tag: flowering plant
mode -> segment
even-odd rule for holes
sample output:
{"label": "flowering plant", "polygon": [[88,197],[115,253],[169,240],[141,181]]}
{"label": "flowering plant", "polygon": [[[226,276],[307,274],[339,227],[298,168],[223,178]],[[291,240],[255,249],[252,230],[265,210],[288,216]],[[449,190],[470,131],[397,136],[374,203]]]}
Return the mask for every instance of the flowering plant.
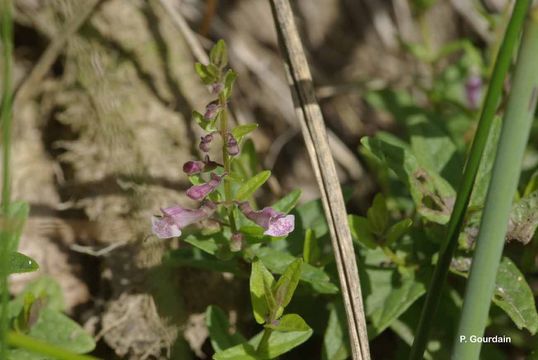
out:
{"label": "flowering plant", "polygon": [[[184,228],[195,224],[202,225],[200,231],[184,236],[182,240],[223,261],[237,258],[252,265],[250,288],[254,319],[265,327],[262,333],[248,341],[233,341],[228,349],[213,343],[216,353],[214,359],[233,359],[248,354],[257,354],[255,358],[274,358],[306,341],[312,335],[312,330],[298,314],[284,314],[284,309],[290,302],[303,272],[303,259],[291,257],[281,268],[272,271],[282,274],[278,282],[259,256],[259,250],[271,239],[283,239],[295,230],[295,216],[287,213],[293,209],[300,196],[300,191],[295,191],[282,198],[272,206],[258,210],[253,195],[270,177],[270,171],[259,171],[257,164],[251,160],[256,157],[252,141],[247,140],[245,136],[257,128],[257,124],[245,124],[231,128],[228,119],[228,105],[236,75],[233,70],[227,69],[227,51],[225,43],[221,40],[210,51],[210,63],[206,65],[197,63],[195,67],[197,73],[215,98],[208,103],[203,113],[193,111],[193,118],[204,132],[198,146],[203,159],[188,161],[182,166],[192,185],[185,193],[189,198],[200,202],[200,207],[193,209],[174,204],[161,209],[161,215],[152,217],[152,233],[161,239],[180,237]],[[212,321],[228,322],[225,315],[218,307],[210,306],[207,315],[208,324]],[[209,329],[211,337],[223,337],[222,331]]]}

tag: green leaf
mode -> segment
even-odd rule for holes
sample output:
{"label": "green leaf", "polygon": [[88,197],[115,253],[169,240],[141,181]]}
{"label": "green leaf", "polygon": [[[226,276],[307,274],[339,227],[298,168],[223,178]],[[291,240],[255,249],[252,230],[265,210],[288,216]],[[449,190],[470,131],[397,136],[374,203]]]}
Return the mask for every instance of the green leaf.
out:
{"label": "green leaf", "polygon": [[187,236],[182,239],[183,241],[192,245],[202,250],[211,255],[215,255],[219,249],[219,245],[218,244],[223,242],[224,238],[223,233],[217,233],[209,235],[195,234],[191,234]]}
{"label": "green leaf", "polygon": [[420,164],[415,156],[411,151],[408,145],[392,135],[384,133],[380,133],[373,138],[363,138],[361,141],[364,147],[364,150],[380,162],[385,164],[396,173],[399,179],[407,185],[419,214],[430,221],[442,224],[447,223],[450,215],[455,197],[455,192],[451,185],[438,174],[430,169]]}
{"label": "green leaf", "polygon": [[319,258],[321,252],[319,248],[318,242],[314,232],[312,229],[306,229],[304,242],[303,249],[303,258],[306,264],[313,264],[317,262]]}
{"label": "green leaf", "polygon": [[258,124],[251,123],[249,124],[239,125],[232,130],[232,134],[235,139],[239,142],[247,135],[253,131],[258,128]]}
{"label": "green leaf", "polygon": [[202,81],[203,83],[208,85],[214,83],[218,80],[217,75],[215,72],[214,66],[209,65],[207,66],[200,63],[196,63],[195,66],[195,70],[198,75]]}
{"label": "green leaf", "polygon": [[261,332],[251,339],[250,339],[248,343],[241,344],[214,355],[213,360],[250,360],[273,359],[288,352],[294,348],[300,345],[310,338],[313,332],[311,328],[307,330],[301,331],[292,331],[286,332],[274,331],[269,338],[267,347],[262,351],[256,354],[256,349],[262,338],[264,332]]}
{"label": "green leaf", "polygon": [[247,138],[242,146],[240,154],[232,159],[232,164],[234,171],[238,174],[244,179],[250,178],[258,172],[259,163],[256,151],[252,139]]}
{"label": "green leaf", "polygon": [[290,212],[296,205],[303,191],[299,189],[295,189],[280,199],[272,205],[273,209],[279,212],[286,213],[286,214]]}
{"label": "green leaf", "polygon": [[364,246],[371,249],[375,249],[378,245],[375,240],[374,236],[370,230],[370,226],[368,220],[361,216],[351,214],[347,216],[351,232],[352,239]]}
{"label": "green leaf", "polygon": [[392,225],[388,230],[386,234],[386,241],[384,245],[389,246],[393,244],[398,241],[401,237],[407,233],[413,223],[411,219],[404,219]]}
{"label": "green leaf", "polygon": [[232,70],[228,70],[225,75],[224,78],[224,85],[223,94],[227,99],[231,97],[234,83],[237,77],[237,74]]}
{"label": "green leaf", "polygon": [[19,295],[15,299],[11,301],[9,307],[10,316],[16,316],[22,309],[26,298],[28,294],[31,294],[33,298],[46,298],[46,307],[52,310],[59,311],[64,311],[64,301],[62,288],[60,286],[57,281],[50,277],[46,276],[43,276],[29,283]]}
{"label": "green leaf", "polygon": [[348,342],[347,328],[346,319],[343,307],[341,303],[333,304],[330,307],[329,319],[328,320],[327,327],[324,334],[322,354],[322,360],[345,360],[349,358],[350,352]]}
{"label": "green leaf", "polygon": [[276,331],[284,332],[301,331],[308,331],[310,328],[303,318],[297,314],[286,314],[276,321],[276,325],[274,324],[268,324],[267,327],[272,329]]}
{"label": "green leaf", "polygon": [[389,215],[384,196],[380,192],[375,196],[373,204],[367,212],[367,217],[370,230],[375,234],[380,236],[383,235],[388,225]]}
{"label": "green leaf", "polygon": [[210,305],[206,310],[205,315],[207,328],[208,328],[211,344],[215,352],[219,352],[244,342],[247,341],[238,333],[230,334],[230,326],[227,315],[225,314],[223,310],[216,306]]}
{"label": "green leaf", "polygon": [[526,281],[524,276],[509,258],[503,257],[498,269],[493,300],[493,302],[507,313],[519,329],[527,328],[532,335],[536,334],[538,327],[538,315],[536,310],[536,306],[532,291]]}
{"label": "green leaf", "polygon": [[234,259],[225,261],[216,258],[212,255],[208,255],[208,253],[197,248],[195,249],[182,248],[174,250],[168,252],[163,260],[166,265],[182,267],[189,267],[206,270],[231,273],[231,274],[240,275],[238,264]]}
{"label": "green leaf", "polygon": [[193,111],[192,116],[195,121],[202,129],[206,131],[211,132],[216,130],[215,124],[215,120],[209,120],[205,119],[203,115],[197,111]]}
{"label": "green leaf", "polygon": [[270,313],[270,310],[267,303],[266,294],[266,287],[268,283],[271,289],[274,282],[274,277],[264,265],[262,261],[258,260],[252,263],[252,267],[250,279],[250,292],[253,311],[254,316],[257,323],[264,324]]}
{"label": "green leaf", "polygon": [[218,68],[222,69],[226,66],[228,62],[227,49],[225,42],[223,40],[219,40],[212,48],[210,52],[210,62]]}
{"label": "green leaf", "polygon": [[388,260],[381,249],[378,248],[374,250],[362,249],[361,253],[364,257],[362,270],[366,273],[361,274],[361,279],[372,285],[371,288],[364,288],[365,306],[365,311],[367,316],[370,321],[368,332],[369,338],[373,338],[379,334],[401,315],[417,300],[424,294],[426,290],[424,284],[416,280],[413,272],[406,272],[402,275],[396,268],[386,268],[383,264]]}
{"label": "green leaf", "polygon": [[538,225],[538,190],[522,198],[513,205],[511,211],[509,220],[508,231],[506,235],[507,240],[516,240],[521,242],[524,244],[528,244],[532,239]]}
{"label": "green leaf", "polygon": [[242,184],[238,190],[235,198],[239,201],[243,201],[249,199],[253,195],[255,191],[259,188],[268,180],[271,175],[270,171],[266,170],[259,173]]}
{"label": "green leaf", "polygon": [[19,252],[15,252],[10,254],[9,268],[8,271],[9,274],[22,273],[33,272],[38,270],[39,266],[36,261],[29,257]]}
{"label": "green leaf", "polygon": [[[332,283],[330,277],[320,268],[307,264],[303,264],[300,279],[305,282],[310,284],[315,291],[324,294],[334,294],[338,292],[338,287]],[[254,250],[255,254],[271,272],[282,275],[287,268],[297,258],[286,252],[280,251],[267,247]]]}
{"label": "green leaf", "polygon": [[289,304],[292,298],[300,279],[303,262],[302,258],[298,258],[290,264],[288,266],[282,275],[277,282],[274,289],[275,299],[278,307],[280,307],[283,309]]}

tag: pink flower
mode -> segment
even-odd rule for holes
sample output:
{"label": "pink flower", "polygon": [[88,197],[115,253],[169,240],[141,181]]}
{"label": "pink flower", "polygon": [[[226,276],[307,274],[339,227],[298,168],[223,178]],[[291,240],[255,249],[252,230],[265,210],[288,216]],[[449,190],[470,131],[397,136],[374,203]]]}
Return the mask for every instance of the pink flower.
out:
{"label": "pink flower", "polygon": [[211,160],[207,154],[203,161],[196,161],[192,160],[187,162],[183,165],[183,171],[189,176],[201,173],[202,172],[207,172],[213,170],[218,167],[223,165]]}
{"label": "pink flower", "polygon": [[161,208],[162,216],[153,216],[151,220],[152,222],[152,232],[161,239],[164,239],[181,236],[181,229],[189,225],[200,221],[210,216],[215,211],[216,205],[210,202],[206,202],[198,209],[188,209],[178,206],[174,206],[162,209]]}
{"label": "pink flower", "polygon": [[202,172],[205,166],[205,163],[201,161],[187,161],[183,166],[183,171],[188,175],[194,175],[199,173]]}
{"label": "pink flower", "polygon": [[213,133],[210,133],[206,135],[201,137],[201,140],[199,146],[200,150],[204,152],[209,152],[210,148],[210,143],[212,142],[213,138]]}
{"label": "pink flower", "polygon": [[204,118],[208,120],[211,120],[215,118],[219,111],[220,111],[221,107],[217,101],[216,101],[209,103],[206,107],[205,113],[204,114]]}
{"label": "pink flower", "polygon": [[237,141],[231,133],[227,133],[226,136],[226,144],[228,153],[233,156],[238,155],[240,151],[239,148]]}
{"label": "pink flower", "polygon": [[482,80],[480,76],[476,75],[470,75],[465,84],[466,98],[469,109],[476,109],[479,107],[482,94]]}
{"label": "pink flower", "polygon": [[194,200],[200,200],[204,198],[212,192],[215,188],[219,186],[224,176],[219,176],[214,173],[211,173],[211,179],[206,183],[199,185],[195,185],[189,188],[186,192],[187,196]]}
{"label": "pink flower", "polygon": [[209,86],[211,94],[217,95],[218,94],[224,89],[224,85],[221,83],[214,83]]}
{"label": "pink flower", "polygon": [[276,237],[286,236],[294,230],[294,215],[288,215],[279,212],[270,207],[266,207],[259,211],[253,211],[248,202],[243,202],[238,205],[240,209],[246,217],[265,229],[264,235]]}

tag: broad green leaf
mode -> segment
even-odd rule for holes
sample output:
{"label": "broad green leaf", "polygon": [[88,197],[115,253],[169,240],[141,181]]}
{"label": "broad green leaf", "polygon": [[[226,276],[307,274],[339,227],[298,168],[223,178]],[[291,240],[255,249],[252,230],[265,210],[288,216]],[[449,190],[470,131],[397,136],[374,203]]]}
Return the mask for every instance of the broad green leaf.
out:
{"label": "broad green leaf", "polygon": [[513,205],[511,210],[508,227],[508,231],[506,235],[507,240],[516,240],[521,242],[524,244],[528,244],[534,236],[538,223],[538,190],[522,198]]}
{"label": "broad green leaf", "polygon": [[[282,275],[287,268],[297,258],[286,252],[280,251],[267,247],[255,249],[255,254],[271,272]],[[338,292],[338,287],[332,283],[330,277],[320,268],[307,264],[303,264],[300,279],[305,282],[310,284],[315,291],[325,294],[333,294]]]}
{"label": "broad green leaf", "polygon": [[28,284],[20,294],[10,302],[9,308],[10,306],[9,312],[11,317],[16,316],[22,309],[24,305],[25,299],[28,294],[32,294],[33,298],[42,298],[46,299],[46,307],[55,311],[64,311],[64,302],[63,293],[61,288],[57,281],[50,277],[46,276],[42,276]]}
{"label": "broad green leaf", "polygon": [[205,119],[203,115],[197,111],[193,111],[192,116],[196,123],[204,130],[209,132],[214,131],[216,130],[215,123],[215,119],[211,120],[209,120]]}
{"label": "broad green leaf", "polygon": [[303,258],[306,264],[313,264],[317,262],[319,258],[321,251],[320,251],[317,239],[313,230],[309,229],[306,229],[304,242],[303,249]]}
{"label": "broad green leaf", "polygon": [[237,192],[236,197],[237,201],[243,201],[249,199],[253,195],[255,191],[259,188],[268,180],[271,175],[270,171],[266,170],[259,173],[242,184]]}
{"label": "broad green leaf", "polygon": [[39,266],[36,261],[29,257],[19,252],[15,252],[10,254],[9,268],[8,270],[9,274],[22,273],[33,272],[38,270]]}
{"label": "broad green leaf", "polygon": [[299,331],[308,331],[310,328],[303,318],[297,314],[286,314],[276,321],[276,324],[268,324],[267,327],[272,329],[276,331],[284,332]]}
{"label": "broad green leaf", "polygon": [[277,211],[284,213],[289,213],[296,205],[303,191],[299,189],[295,189],[280,199],[272,205],[272,208]]}
{"label": "broad green leaf", "polygon": [[264,332],[259,333],[245,344],[241,344],[214,355],[213,360],[257,360],[274,359],[300,345],[310,338],[313,332],[309,327],[308,330],[300,331],[294,331],[286,332],[274,331],[269,338],[268,345],[266,349],[257,353],[256,350],[260,342]]}
{"label": "broad green leaf", "polygon": [[198,75],[202,81],[203,82],[208,85],[214,83],[218,80],[217,75],[215,71],[214,66],[209,65],[209,66],[204,65],[200,63],[196,63],[195,66],[195,70]]}
{"label": "broad green leaf", "polygon": [[246,341],[239,333],[230,334],[230,326],[227,315],[225,314],[223,310],[216,306],[210,305],[206,310],[205,314],[206,322],[212,346],[215,352],[218,352],[232,347]]}
{"label": "broad green leaf", "polygon": [[277,282],[274,289],[275,299],[278,307],[285,308],[290,302],[292,298],[300,279],[303,262],[302,258],[298,258],[290,264],[288,266],[282,275]]}
{"label": "broad green leaf", "polygon": [[367,213],[367,217],[370,230],[375,234],[380,236],[383,235],[388,225],[389,215],[384,196],[379,192],[374,199],[373,205],[368,209]]}
{"label": "broad green leaf", "polygon": [[232,94],[233,88],[234,83],[237,77],[237,75],[234,71],[230,69],[226,73],[224,77],[224,88],[223,93],[225,97],[226,98],[230,98]]}
{"label": "broad green leaf", "polygon": [[329,319],[328,320],[327,327],[324,334],[322,354],[322,360],[345,360],[349,358],[350,352],[348,342],[347,328],[346,319],[343,307],[340,303],[335,304],[333,303],[330,307]]}
{"label": "broad green leaf", "polygon": [[538,330],[538,315],[536,310],[536,306],[533,294],[524,276],[509,258],[503,257],[498,269],[493,300],[493,302],[507,313],[519,329],[527,328],[531,334],[535,335]]}
{"label": "broad green leaf", "polygon": [[252,123],[249,124],[239,125],[232,130],[232,134],[235,139],[239,142],[247,135],[253,131],[258,128],[258,124]]}
{"label": "broad green leaf", "polygon": [[375,240],[374,236],[370,230],[369,221],[364,217],[351,214],[348,217],[348,221],[351,231],[352,239],[364,246],[371,249],[375,249],[378,245]]}
{"label": "broad green leaf", "polygon": [[46,308],[42,310],[37,322],[31,329],[28,335],[35,338],[63,348],[76,353],[86,353],[95,349],[95,343],[92,337],[83,330],[78,324],[62,313]]}
{"label": "broad green leaf", "polygon": [[502,120],[501,116],[495,116],[493,120],[478,170],[475,181],[469,204],[469,207],[481,207],[484,205],[485,199],[491,176],[491,173],[496,152],[496,149],[501,130]]}
{"label": "broad green leaf", "polygon": [[407,233],[413,223],[411,219],[404,219],[392,225],[388,230],[386,234],[386,241],[384,245],[389,246],[398,241],[401,237]]}
{"label": "broad green leaf", "polygon": [[252,263],[252,268],[250,278],[250,293],[253,312],[256,322],[264,324],[270,312],[267,302],[265,289],[268,283],[270,288],[272,288],[274,281],[274,277],[264,265],[262,261],[257,260]]}
{"label": "broad green leaf", "polygon": [[215,234],[209,235],[195,234],[191,234],[183,238],[182,241],[186,242],[212,255],[216,254],[219,248],[219,242],[223,242],[223,236],[220,232]]}
{"label": "broad green leaf", "polygon": [[224,41],[223,40],[219,40],[212,48],[210,52],[210,62],[218,68],[222,68],[226,66],[228,62],[228,56],[227,47]]}
{"label": "broad green leaf", "polygon": [[419,164],[416,157],[411,151],[408,145],[393,136],[388,134],[381,133],[372,138],[363,138],[361,141],[364,147],[364,149],[395,172],[399,179],[407,185],[419,214],[433,222],[445,224],[449,219],[455,197],[455,192],[448,182],[433,171]]}
{"label": "broad green leaf", "polygon": [[387,260],[381,249],[378,248],[374,250],[362,249],[361,254],[365,255],[362,262],[364,274],[361,274],[361,279],[372,285],[364,287],[365,307],[366,315],[370,322],[368,333],[369,337],[373,338],[379,334],[389,326],[395,320],[405,312],[412,304],[424,294],[426,290],[424,284],[415,280],[414,273],[410,272],[402,274],[395,268],[388,268],[383,265]]}
{"label": "broad green leaf", "polygon": [[240,154],[232,159],[232,165],[234,172],[238,174],[245,180],[251,177],[258,172],[259,164],[258,157],[252,139],[247,138],[242,145]]}

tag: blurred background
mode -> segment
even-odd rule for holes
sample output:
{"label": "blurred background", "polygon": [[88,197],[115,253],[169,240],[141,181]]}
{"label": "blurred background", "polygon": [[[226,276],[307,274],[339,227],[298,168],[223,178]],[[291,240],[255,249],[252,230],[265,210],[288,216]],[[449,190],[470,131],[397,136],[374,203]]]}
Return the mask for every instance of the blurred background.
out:
{"label": "blurred background", "polygon": [[[237,317],[238,310],[249,306],[247,290],[221,275],[198,270],[158,267],[164,250],[178,245],[150,238],[149,218],[163,206],[177,202],[190,203],[183,193],[189,182],[180,169],[185,161],[197,156],[198,127],[191,120],[192,110],[201,110],[211,98],[193,70],[198,45],[208,50],[215,40],[223,38],[229,46],[230,64],[239,75],[231,105],[237,123],[258,122],[261,128],[252,135],[263,166],[275,174],[259,200],[265,204],[299,186],[303,191],[302,203],[319,195],[295,116],[276,39],[268,0],[15,0],[15,78],[20,90],[14,109],[13,198],[30,202],[31,214],[19,250],[37,260],[42,269],[36,274],[13,277],[13,292],[20,291],[26,283],[37,276],[49,275],[61,284],[69,314],[99,339],[97,355],[106,359],[205,358],[211,353],[202,314],[208,304],[216,303]],[[423,48],[434,53],[450,42],[466,39],[472,47],[486,53],[498,43],[509,5],[505,0],[297,0],[292,3],[308,56],[341,182],[353,192],[349,211],[365,212],[377,187],[357,149],[361,137],[383,131],[399,132],[398,119],[389,111],[379,111],[369,94],[388,88],[405,90],[426,107],[431,101],[427,91],[447,66],[461,59],[459,52],[428,64],[420,57]],[[461,80],[473,74],[467,66],[459,78],[459,98],[465,97]],[[389,332],[379,344],[390,344],[392,336]],[[320,353],[313,344],[311,354]]]}

